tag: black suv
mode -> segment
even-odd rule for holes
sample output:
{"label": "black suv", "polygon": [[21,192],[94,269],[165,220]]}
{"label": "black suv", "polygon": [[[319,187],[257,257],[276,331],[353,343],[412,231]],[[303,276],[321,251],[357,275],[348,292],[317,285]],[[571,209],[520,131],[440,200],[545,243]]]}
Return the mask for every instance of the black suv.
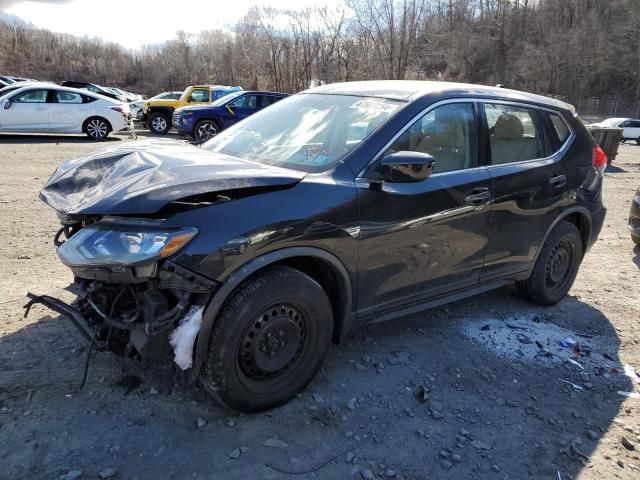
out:
{"label": "black suv", "polygon": [[41,199],[58,211],[63,225],[55,238],[58,256],[74,272],[77,299],[71,306],[51,297],[30,295],[33,303],[42,303],[70,318],[94,347],[141,358],[173,354],[177,366],[199,376],[206,390],[237,410],[256,411],[282,404],[306,386],[321,364],[331,341],[338,342],[356,327],[373,321],[388,320],[515,282],[525,298],[542,305],[556,304],[570,290],[584,254],[598,237],[606,213],[600,196],[606,157],[569,105],[544,97],[509,90],[454,83],[385,81],[336,84],[311,89],[283,100],[220,133],[200,148],[164,139],[109,148],[60,166],[41,191]]}

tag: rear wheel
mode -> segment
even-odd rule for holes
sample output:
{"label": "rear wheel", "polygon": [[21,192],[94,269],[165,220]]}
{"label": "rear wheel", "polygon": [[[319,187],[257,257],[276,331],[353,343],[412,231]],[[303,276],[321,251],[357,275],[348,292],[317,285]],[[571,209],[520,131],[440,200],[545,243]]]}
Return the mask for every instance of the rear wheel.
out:
{"label": "rear wheel", "polygon": [[105,119],[98,117],[94,117],[86,120],[83,129],[84,133],[90,138],[94,140],[103,140],[107,138],[111,129],[110,125]]}
{"label": "rear wheel", "polygon": [[149,129],[152,133],[160,135],[166,134],[169,130],[171,126],[171,120],[169,116],[165,113],[161,112],[153,112],[149,117],[148,121]]}
{"label": "rear wheel", "polygon": [[208,392],[231,408],[246,412],[262,411],[283,404],[300,391],[311,381],[322,362],[330,343],[333,326],[332,308],[325,291],[315,280],[300,271],[287,267],[277,267],[269,270],[242,285],[225,304],[213,327],[206,359],[201,372],[201,381]]}
{"label": "rear wheel", "polygon": [[582,241],[580,233],[574,224],[564,221],[556,226],[546,240],[540,252],[529,279],[517,283],[518,290],[529,300],[540,305],[551,305],[555,304],[565,297],[574,283],[583,255]]}
{"label": "rear wheel", "polygon": [[212,120],[202,120],[197,123],[194,130],[194,136],[196,140],[205,140],[211,138],[219,133],[219,128],[217,124]]}

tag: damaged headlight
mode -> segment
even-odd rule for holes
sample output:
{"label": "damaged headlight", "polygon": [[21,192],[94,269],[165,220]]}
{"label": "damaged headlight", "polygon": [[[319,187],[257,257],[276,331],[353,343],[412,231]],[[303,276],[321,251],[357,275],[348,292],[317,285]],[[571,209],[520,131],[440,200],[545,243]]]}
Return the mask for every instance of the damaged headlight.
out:
{"label": "damaged headlight", "polygon": [[186,245],[199,231],[195,228],[189,228],[177,230],[148,230],[134,226],[95,223],[80,230],[58,248],[57,252],[62,262],[68,266],[82,266],[139,265],[170,256]]}

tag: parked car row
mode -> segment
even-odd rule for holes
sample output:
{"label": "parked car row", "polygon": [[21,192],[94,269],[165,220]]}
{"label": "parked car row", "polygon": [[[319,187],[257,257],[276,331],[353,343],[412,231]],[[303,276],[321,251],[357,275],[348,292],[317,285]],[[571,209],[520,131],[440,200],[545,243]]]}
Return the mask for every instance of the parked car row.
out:
{"label": "parked car row", "polygon": [[[104,138],[112,131],[120,131],[121,121],[112,121],[107,115],[102,115],[100,126],[90,135],[87,119],[98,114],[85,106],[98,99],[102,101],[91,106],[100,107],[113,104],[103,100],[108,99],[115,101],[117,108],[127,112],[126,125],[121,128],[133,128],[129,123],[130,119],[139,121],[154,134],[164,135],[174,126],[180,135],[190,137],[199,142],[203,142],[228,127],[287,96],[287,94],[275,92],[245,91],[239,86],[213,85],[196,85],[187,87],[184,91],[174,91],[162,92],[146,100],[141,96],[113,87],[107,87],[83,81],[63,81],[60,85],[17,77],[0,76],[0,96],[3,111],[0,117],[0,132],[43,132],[86,133],[93,138]],[[64,101],[57,94],[59,87],[76,90],[72,100]],[[67,110],[74,110],[74,115],[65,112],[66,118],[56,118],[61,112],[59,105],[65,103]],[[11,107],[17,103],[25,103],[31,106]],[[38,107],[30,104],[44,103]]]}
{"label": "parked car row", "polygon": [[130,110],[127,103],[83,89],[72,88],[45,82],[30,82],[15,83],[0,89],[0,133],[84,133],[92,139],[99,140],[106,139],[111,132],[132,128]]}
{"label": "parked car row", "polygon": [[179,98],[155,97],[146,101],[141,112],[138,117],[151,132],[160,135],[165,134],[174,126],[180,135],[191,137],[198,141],[203,141],[213,136],[228,127],[287,96],[287,94],[277,92],[255,91],[246,91],[239,87],[217,85],[188,86]]}

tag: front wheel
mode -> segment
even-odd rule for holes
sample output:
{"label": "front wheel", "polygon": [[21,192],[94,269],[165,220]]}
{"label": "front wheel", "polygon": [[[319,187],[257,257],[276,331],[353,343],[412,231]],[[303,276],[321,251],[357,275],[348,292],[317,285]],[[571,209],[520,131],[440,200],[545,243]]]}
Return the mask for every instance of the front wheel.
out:
{"label": "front wheel", "polygon": [[213,137],[219,133],[219,127],[214,121],[210,120],[202,120],[196,124],[194,131],[194,136],[196,140],[203,141]]}
{"label": "front wheel", "polygon": [[241,285],[225,304],[212,329],[206,359],[201,372],[201,381],[208,392],[231,408],[245,412],[256,412],[272,408],[286,402],[303,389],[311,380],[320,366],[330,344],[333,328],[333,318],[331,305],[325,291],[315,280],[298,270],[287,267],[277,267],[267,271]]}
{"label": "front wheel", "polygon": [[171,120],[167,114],[160,112],[153,112],[149,117],[148,122],[150,131],[155,134],[162,135],[167,133],[171,127]]}
{"label": "front wheel", "polygon": [[518,290],[522,293],[524,297],[536,304],[545,305],[554,305],[567,295],[574,282],[583,257],[582,239],[578,228],[570,222],[564,221],[558,224],[549,235],[539,254],[529,279],[517,283]]}
{"label": "front wheel", "polygon": [[94,140],[103,140],[107,138],[110,131],[110,127],[107,121],[101,118],[91,118],[86,121],[84,127],[84,131],[86,135],[90,138]]}

